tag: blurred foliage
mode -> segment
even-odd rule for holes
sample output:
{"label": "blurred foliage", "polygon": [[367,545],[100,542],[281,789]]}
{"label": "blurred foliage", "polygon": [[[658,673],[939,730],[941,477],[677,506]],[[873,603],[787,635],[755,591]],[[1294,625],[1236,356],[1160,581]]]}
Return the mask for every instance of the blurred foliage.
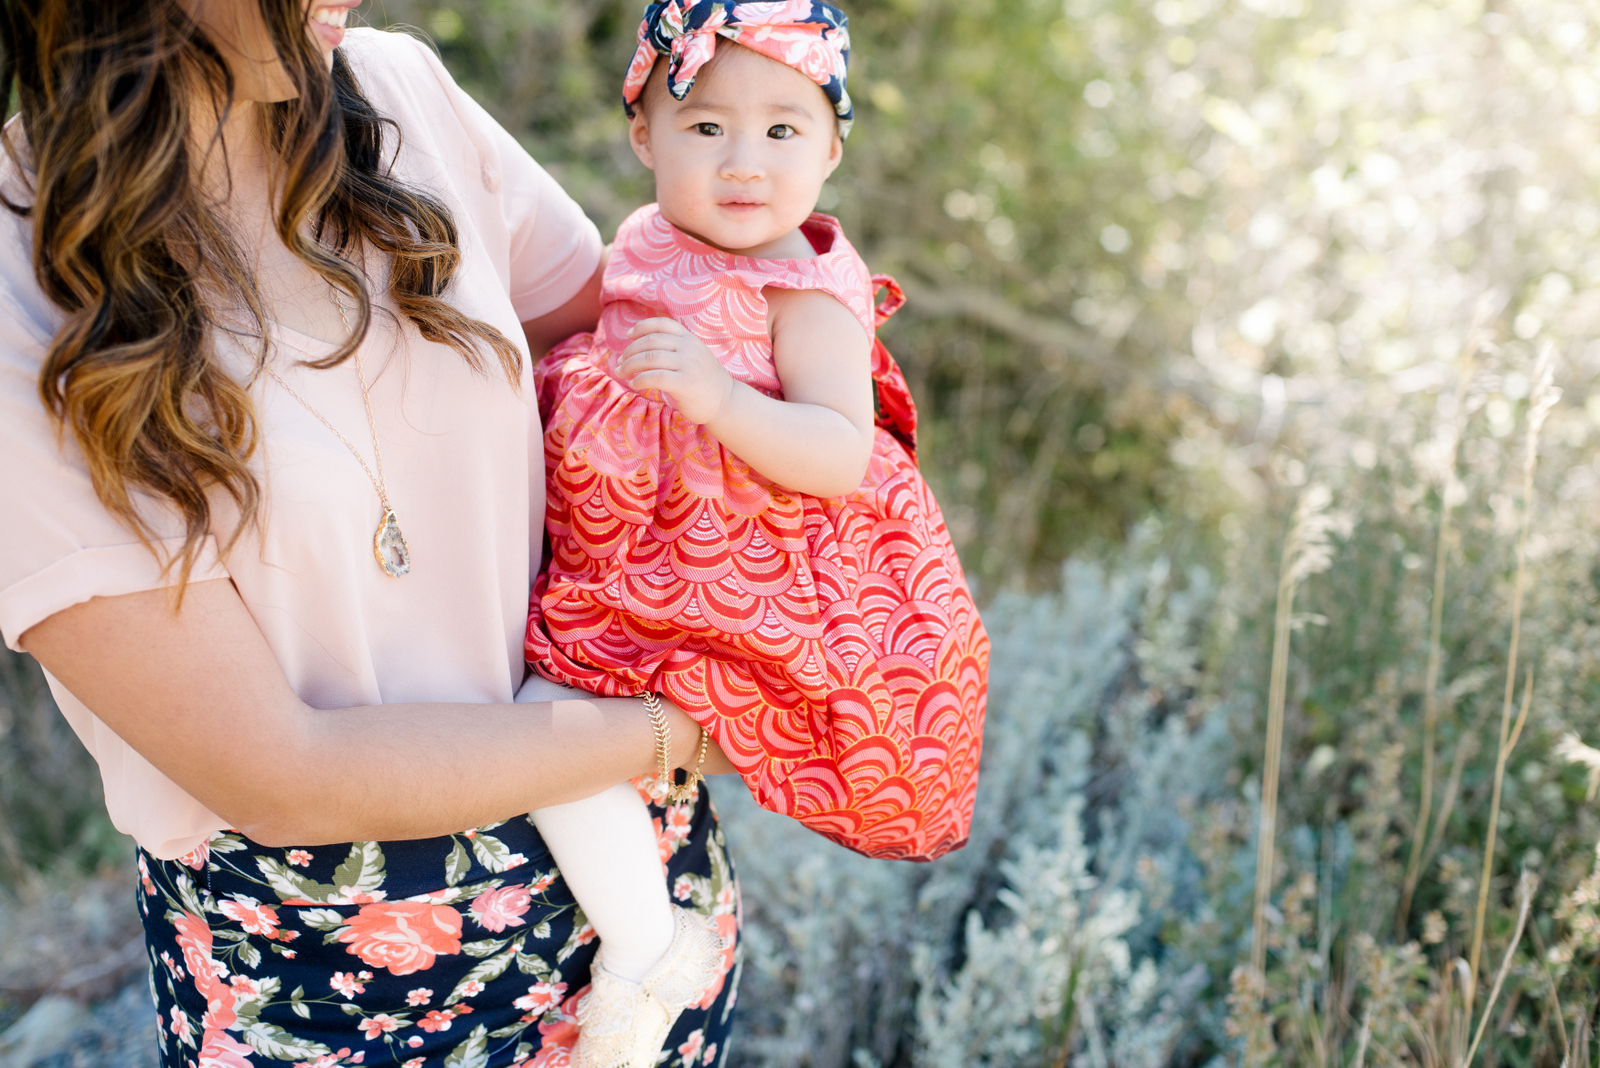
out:
{"label": "blurred foliage", "polygon": [[131,844],[110,826],[104,807],[100,781],[93,762],[53,703],[36,662],[0,647],[0,888],[19,885],[36,873],[54,873],[66,878],[87,874],[106,864],[125,865],[131,855]]}

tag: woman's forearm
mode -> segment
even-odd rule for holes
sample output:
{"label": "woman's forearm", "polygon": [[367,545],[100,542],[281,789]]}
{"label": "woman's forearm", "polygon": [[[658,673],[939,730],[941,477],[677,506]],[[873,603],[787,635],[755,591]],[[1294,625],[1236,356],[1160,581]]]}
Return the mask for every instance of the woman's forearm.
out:
{"label": "woman's forearm", "polygon": [[[458,831],[594,793],[653,768],[654,734],[639,700],[593,699],[515,705],[420,703],[317,710],[300,701],[231,582],[217,579],[192,585],[177,612],[167,590],[93,599],[58,613],[24,633],[22,643],[77,698],[151,763],[229,824],[266,845],[422,838]],[[669,708],[675,762],[691,763],[699,731],[682,711]]]}
{"label": "woman's forearm", "polygon": [[[509,818],[533,809],[579,799],[654,768],[654,734],[638,699],[594,699],[509,705],[401,704],[300,712],[288,751],[263,760],[239,754],[236,785],[218,800],[240,812],[236,819],[217,805],[210,806],[249,837],[265,845],[320,844],[330,842],[427,838]],[[691,725],[673,730],[674,751],[680,763],[690,764],[699,731]]]}

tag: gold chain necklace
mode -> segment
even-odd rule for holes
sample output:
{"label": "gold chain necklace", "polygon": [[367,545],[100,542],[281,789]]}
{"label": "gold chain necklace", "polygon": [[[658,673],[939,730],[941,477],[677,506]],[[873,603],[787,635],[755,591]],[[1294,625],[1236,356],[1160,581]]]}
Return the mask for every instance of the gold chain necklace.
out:
{"label": "gold chain necklace", "polygon": [[[268,366],[265,370],[285,391],[328,428],[355,458],[367,475],[380,500],[384,512],[373,537],[373,549],[375,557],[385,573],[392,577],[407,575],[411,569],[411,558],[408,545],[401,531],[394,511],[387,496],[382,457],[370,397],[358,347],[353,355],[372,439],[377,473],[368,464],[353,444],[320,412]],[[346,309],[338,289],[330,286],[347,338],[352,331]]]}

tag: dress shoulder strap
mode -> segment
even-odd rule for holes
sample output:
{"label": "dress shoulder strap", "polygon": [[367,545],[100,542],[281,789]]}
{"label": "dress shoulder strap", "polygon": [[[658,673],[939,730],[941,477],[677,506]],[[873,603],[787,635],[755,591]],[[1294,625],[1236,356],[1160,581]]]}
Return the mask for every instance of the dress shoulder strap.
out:
{"label": "dress shoulder strap", "polygon": [[[875,397],[875,423],[902,442],[914,463],[916,459],[916,439],[917,411],[904,375],[882,341],[874,333],[872,359],[872,373]],[[875,325],[880,326],[905,304],[906,298],[902,288],[890,275],[871,275],[872,294],[881,289],[887,294],[874,308]]]}
{"label": "dress shoulder strap", "polygon": [[741,273],[749,273],[748,282],[781,288],[818,290],[827,293],[844,304],[861,323],[869,336],[874,335],[879,321],[873,303],[874,283],[866,264],[846,238],[837,219],[814,212],[800,229],[818,253],[813,257],[801,259],[765,260],[736,259]]}
{"label": "dress shoulder strap", "polygon": [[[836,219],[815,213],[803,228],[815,246],[820,241],[828,241],[828,248],[812,260],[779,261],[768,284],[799,288],[813,288],[828,292],[852,311],[872,338],[871,372],[874,384],[875,423],[898,439],[915,462],[917,411],[904,375],[877,333],[877,329],[906,303],[904,291],[890,275],[871,274],[864,261],[844,236]],[[880,289],[886,294],[880,302],[875,299]]]}

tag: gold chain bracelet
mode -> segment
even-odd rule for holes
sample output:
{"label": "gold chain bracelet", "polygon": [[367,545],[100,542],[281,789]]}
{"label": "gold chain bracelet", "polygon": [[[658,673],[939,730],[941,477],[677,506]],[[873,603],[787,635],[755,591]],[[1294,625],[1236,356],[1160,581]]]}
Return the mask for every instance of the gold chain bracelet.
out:
{"label": "gold chain bracelet", "polygon": [[681,785],[675,782],[675,770],[670,766],[671,758],[670,733],[660,695],[652,691],[645,691],[639,695],[643,702],[655,733],[658,778],[666,789],[666,800],[671,803],[691,802],[696,798],[699,784],[705,779],[701,771],[707,752],[709,737],[703,726],[695,768],[686,772],[686,780]]}

